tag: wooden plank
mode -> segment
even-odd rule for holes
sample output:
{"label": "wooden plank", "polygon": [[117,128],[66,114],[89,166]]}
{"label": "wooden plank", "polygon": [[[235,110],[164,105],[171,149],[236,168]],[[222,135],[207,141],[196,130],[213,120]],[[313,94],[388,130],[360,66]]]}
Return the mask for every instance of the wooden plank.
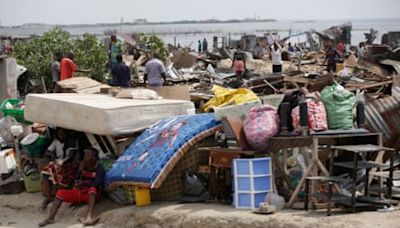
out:
{"label": "wooden plank", "polygon": [[170,99],[183,100],[190,101],[191,99],[189,92],[189,86],[185,85],[176,85],[174,86],[169,86],[151,87],[147,87],[152,90],[153,90],[158,93],[157,94],[165,99]]}
{"label": "wooden plank", "polygon": [[382,86],[390,84],[394,83],[393,82],[393,80],[389,80],[387,81],[375,83],[348,83],[346,86],[346,88],[350,91],[356,91],[358,89],[367,89]]}
{"label": "wooden plank", "polygon": [[305,79],[302,75],[300,76],[284,76],[284,81],[287,82],[301,83],[305,84],[309,84],[311,85],[315,83],[310,79],[306,78]]}
{"label": "wooden plank", "polygon": [[299,183],[296,188],[291,197],[287,205],[289,208],[292,207],[293,204],[304,183],[305,183],[306,178],[309,176],[314,167],[315,163],[313,162],[311,162]]}

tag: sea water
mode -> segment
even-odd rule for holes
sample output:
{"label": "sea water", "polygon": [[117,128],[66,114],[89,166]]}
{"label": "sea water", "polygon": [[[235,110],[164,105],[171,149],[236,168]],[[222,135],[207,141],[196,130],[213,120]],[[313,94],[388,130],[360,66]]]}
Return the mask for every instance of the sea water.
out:
{"label": "sea water", "polygon": [[[216,36],[220,37],[224,36],[233,40],[238,39],[243,35],[249,34],[262,35],[269,32],[278,32],[280,38],[286,37],[290,34],[296,34],[312,30],[320,32],[333,26],[340,25],[344,23],[351,22],[353,27],[352,34],[352,44],[356,45],[360,42],[365,40],[364,33],[368,33],[371,27],[378,31],[378,36],[375,42],[380,44],[382,35],[390,31],[400,31],[400,18],[393,18],[389,19],[350,19],[301,21],[289,20],[280,20],[268,22],[253,22],[231,23],[184,24],[159,24],[151,25],[147,24],[135,25],[123,25],[101,26],[97,25],[89,26],[66,26],[62,28],[75,36],[80,36],[86,33],[94,34],[98,36],[104,35],[104,31],[115,31],[119,33],[141,33],[154,34],[160,36],[166,43],[177,44],[197,49],[197,41],[206,38],[211,46],[212,41],[212,37]],[[20,27],[0,27],[0,35],[26,36],[33,35],[40,35],[55,26],[47,25],[31,25]]]}

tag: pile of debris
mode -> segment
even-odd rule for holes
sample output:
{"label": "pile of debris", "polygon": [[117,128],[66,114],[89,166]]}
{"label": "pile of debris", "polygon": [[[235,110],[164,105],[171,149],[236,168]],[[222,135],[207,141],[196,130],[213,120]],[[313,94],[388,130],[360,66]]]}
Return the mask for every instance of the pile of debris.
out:
{"label": "pile of debris", "polygon": [[[222,39],[222,46],[218,47],[218,37],[214,37],[213,50],[202,53],[195,52],[189,48],[176,47],[168,44],[169,57],[165,60],[169,85],[188,85],[193,99],[208,100],[212,95],[211,88],[215,85],[231,88],[245,87],[251,89],[259,96],[280,93],[287,89],[305,87],[310,91],[320,91],[335,80],[351,91],[364,90],[368,93],[378,93],[391,94],[390,89],[398,86],[395,79],[399,73],[400,67],[398,60],[400,55],[399,50],[386,44],[379,45],[373,44],[374,33],[366,34],[366,44],[363,57],[359,56],[358,47],[350,46],[351,28],[350,23],[332,27],[322,32],[309,31],[293,35],[280,39],[277,33],[268,33],[260,37],[253,35],[245,35],[239,40],[232,40]],[[133,45],[135,56],[125,56],[125,62],[134,67],[134,86],[143,86],[143,79],[144,65],[151,53],[139,44]],[[341,42],[347,45],[346,50],[337,61],[337,72],[327,73],[325,63],[326,54],[324,50],[327,44],[335,45]],[[282,48],[282,74],[272,74],[272,62],[270,58],[271,46],[275,43],[279,43]],[[246,70],[241,80],[237,79],[236,74],[232,68],[234,58],[237,53],[244,55]],[[384,41],[393,43],[397,33],[384,34]],[[288,47],[288,42],[292,41],[296,37],[295,52]]]}

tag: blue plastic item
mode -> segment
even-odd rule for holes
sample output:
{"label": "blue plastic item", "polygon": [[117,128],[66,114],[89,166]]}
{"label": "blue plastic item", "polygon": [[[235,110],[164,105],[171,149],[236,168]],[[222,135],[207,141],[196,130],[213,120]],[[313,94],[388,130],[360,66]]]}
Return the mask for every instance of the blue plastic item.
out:
{"label": "blue plastic item", "polygon": [[234,194],[233,205],[237,208],[246,209],[250,209],[259,208],[260,203],[264,202],[265,197],[268,193],[272,191],[272,179],[271,162],[271,158],[266,158],[242,159],[233,159],[233,182]]}

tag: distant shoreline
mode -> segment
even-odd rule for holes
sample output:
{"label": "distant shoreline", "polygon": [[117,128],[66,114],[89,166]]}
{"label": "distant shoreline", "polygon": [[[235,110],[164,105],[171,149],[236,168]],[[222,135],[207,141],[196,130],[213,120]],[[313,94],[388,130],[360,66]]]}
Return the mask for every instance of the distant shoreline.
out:
{"label": "distant shoreline", "polygon": [[58,25],[58,24],[33,23],[29,23],[21,25],[13,26],[0,26],[0,28],[19,28],[34,27],[53,26],[57,26],[63,28],[74,28],[95,27],[118,26],[125,25],[129,26],[152,25],[171,25],[178,24],[176,25],[189,24],[216,24],[239,23],[248,23],[275,22],[278,20],[274,19],[247,19],[237,20],[239,19],[223,20],[211,19],[209,20],[186,20],[166,22],[134,22],[112,23],[107,23],[85,24],[66,24],[68,25],[62,24]]}

